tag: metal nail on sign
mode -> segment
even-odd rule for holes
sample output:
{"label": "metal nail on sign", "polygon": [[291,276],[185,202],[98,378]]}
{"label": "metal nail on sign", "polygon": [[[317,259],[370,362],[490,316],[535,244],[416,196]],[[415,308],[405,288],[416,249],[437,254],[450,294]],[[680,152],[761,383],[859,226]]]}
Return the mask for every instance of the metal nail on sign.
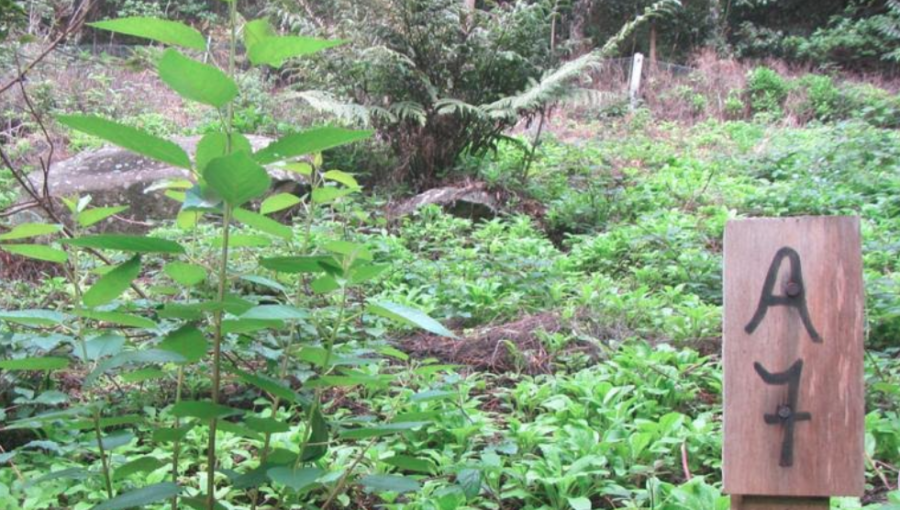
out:
{"label": "metal nail on sign", "polygon": [[753,219],[728,222],[725,233],[724,296],[724,418],[723,475],[725,492],[733,495],[733,508],[827,508],[827,498],[831,496],[861,496],[864,489],[863,293],[859,220],[854,217],[804,217],[777,219]]}

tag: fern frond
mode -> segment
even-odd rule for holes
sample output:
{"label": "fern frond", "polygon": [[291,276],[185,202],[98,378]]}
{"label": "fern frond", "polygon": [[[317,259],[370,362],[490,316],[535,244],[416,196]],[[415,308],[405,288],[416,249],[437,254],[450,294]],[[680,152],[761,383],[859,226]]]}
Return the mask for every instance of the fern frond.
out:
{"label": "fern frond", "polygon": [[295,97],[303,100],[318,112],[324,113],[345,121],[368,125],[373,114],[372,108],[347,101],[343,101],[332,94],[328,92],[319,90],[310,90],[292,93],[290,97]]}

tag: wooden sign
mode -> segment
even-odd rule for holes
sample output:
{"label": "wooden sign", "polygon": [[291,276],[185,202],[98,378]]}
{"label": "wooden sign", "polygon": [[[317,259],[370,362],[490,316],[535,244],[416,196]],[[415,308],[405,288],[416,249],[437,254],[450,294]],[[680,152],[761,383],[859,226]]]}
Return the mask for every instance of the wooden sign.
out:
{"label": "wooden sign", "polygon": [[724,419],[723,474],[725,492],[732,495],[732,509],[761,509],[828,508],[828,496],[862,496],[864,485],[863,289],[859,219],[851,217],[804,217],[777,219],[753,219],[728,222],[725,233],[724,296]]}

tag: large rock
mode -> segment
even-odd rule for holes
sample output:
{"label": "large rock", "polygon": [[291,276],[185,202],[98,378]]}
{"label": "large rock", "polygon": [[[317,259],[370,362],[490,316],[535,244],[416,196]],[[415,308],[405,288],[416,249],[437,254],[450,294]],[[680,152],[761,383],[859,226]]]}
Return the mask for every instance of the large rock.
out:
{"label": "large rock", "polygon": [[[164,220],[173,219],[177,214],[180,207],[179,203],[164,196],[163,191],[146,191],[155,183],[171,179],[192,179],[191,173],[186,170],[168,165],[117,147],[105,147],[98,150],[84,152],[70,159],[54,164],[49,173],[48,183],[50,194],[55,198],[91,195],[93,206],[128,205],[129,209],[118,216],[119,221],[104,222],[100,229],[107,230],[139,232],[148,230]],[[269,167],[269,172],[278,187],[284,187],[285,182],[295,182],[296,175]],[[192,136],[173,139],[192,156],[201,136]],[[253,149],[257,150],[271,143],[272,139],[256,136],[248,136]],[[36,172],[28,176],[39,189],[44,185],[42,172]]]}
{"label": "large rock", "polygon": [[496,195],[490,192],[486,184],[479,182],[472,182],[454,186],[431,189],[397,204],[389,210],[389,216],[395,219],[412,213],[422,207],[433,204],[440,206],[448,212],[456,216],[474,220],[481,219],[490,219],[501,213],[501,204]]}

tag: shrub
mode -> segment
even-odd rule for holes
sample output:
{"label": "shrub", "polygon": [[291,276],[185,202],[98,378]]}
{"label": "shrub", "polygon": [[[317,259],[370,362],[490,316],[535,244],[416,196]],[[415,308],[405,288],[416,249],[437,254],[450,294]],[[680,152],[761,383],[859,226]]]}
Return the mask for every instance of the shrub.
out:
{"label": "shrub", "polygon": [[876,127],[895,128],[900,126],[900,101],[894,94],[870,84],[847,84],[842,91],[843,99],[846,103],[847,113],[849,117],[863,120]]}
{"label": "shrub", "polygon": [[811,74],[805,76],[799,80],[800,87],[805,91],[806,97],[801,107],[801,113],[808,117],[826,121],[838,118],[844,113],[841,108],[842,99],[840,90],[829,76]]}
{"label": "shrub", "polygon": [[729,92],[724,104],[725,117],[730,120],[736,120],[744,117],[746,109],[746,105],[742,99],[739,91],[732,89]]}
{"label": "shrub", "polygon": [[768,67],[761,66],[754,69],[748,74],[747,85],[747,94],[752,113],[767,113],[778,116],[782,115],[782,107],[787,97],[790,88],[786,79]]}

